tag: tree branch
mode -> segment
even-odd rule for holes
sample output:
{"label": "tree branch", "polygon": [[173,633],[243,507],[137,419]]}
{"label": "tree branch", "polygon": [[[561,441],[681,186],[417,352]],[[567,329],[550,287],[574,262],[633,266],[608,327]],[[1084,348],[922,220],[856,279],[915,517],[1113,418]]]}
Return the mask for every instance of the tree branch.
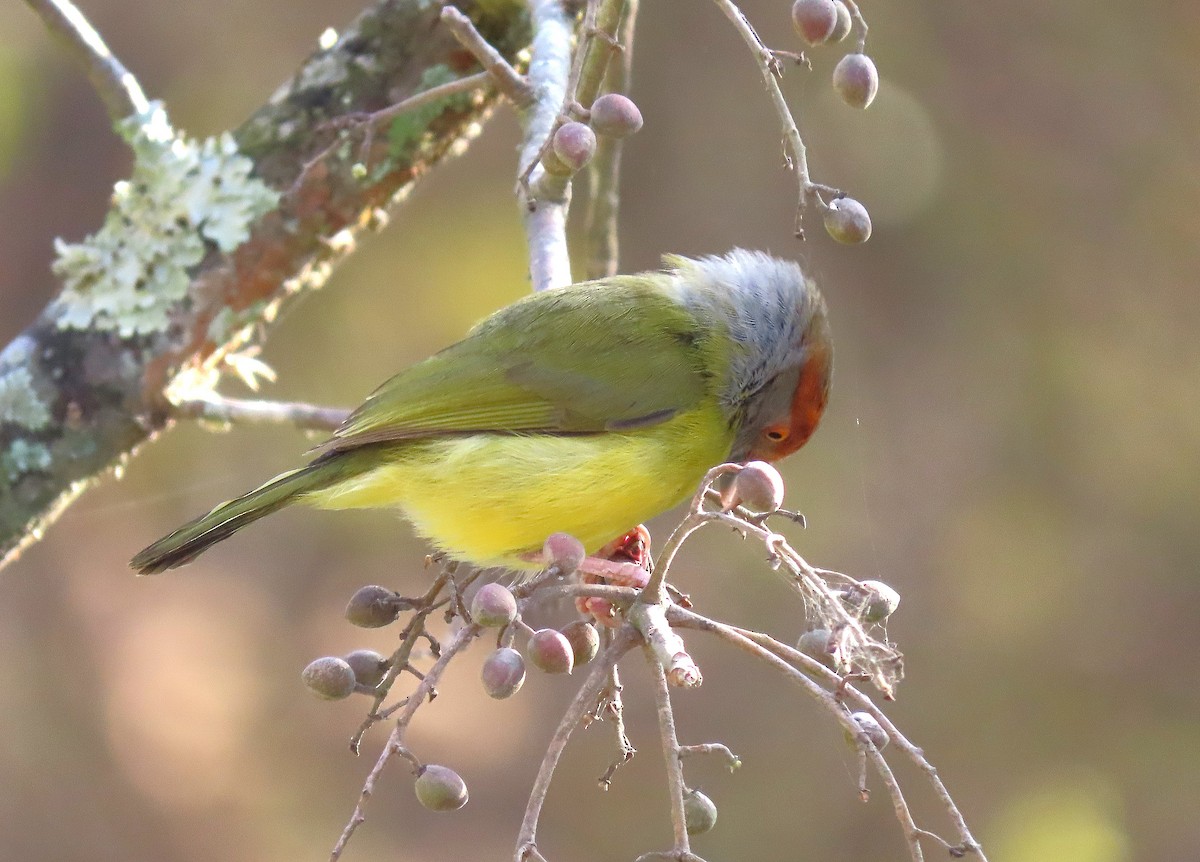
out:
{"label": "tree branch", "polygon": [[572,278],[566,236],[566,215],[569,202],[569,181],[553,191],[547,184],[549,176],[539,162],[543,150],[554,128],[566,95],[571,62],[572,24],[559,0],[530,0],[534,29],[528,78],[533,90],[535,102],[524,117],[524,134],[518,160],[518,200],[524,211],[523,216],[530,256],[530,274],[534,291],[571,284]]}
{"label": "tree branch", "polygon": [[[596,154],[589,166],[589,192],[585,224],[585,255],[587,278],[594,279],[615,275],[619,270],[619,237],[618,232],[620,163],[624,139],[607,135],[598,135]],[[638,10],[638,0],[627,0],[625,16],[621,23],[619,39],[620,53],[610,65],[605,80],[605,92],[628,94],[631,80],[633,46]]]}
{"label": "tree branch", "polygon": [[[388,134],[373,142],[369,171],[364,176],[356,148],[334,148],[313,162],[333,137],[344,135],[339,119],[373,112],[461,75],[464,62],[474,71],[475,62],[447,29],[438,25],[441,6],[413,0],[381,0],[344,31],[337,44],[312,56],[287,83],[228,139],[196,144],[195,150],[249,160],[247,183],[256,178],[278,193],[278,202],[248,224],[248,238],[228,250],[196,233],[194,261],[165,274],[181,294],[163,299],[153,285],[133,272],[126,301],[137,309],[146,298],[163,304],[161,319],[110,320],[111,326],[80,325],[66,313],[104,309],[82,288],[71,307],[55,301],[0,354],[0,566],[8,563],[101,473],[124,462],[136,448],[170,425],[172,410],[166,391],[173,386],[176,396],[211,389],[227,355],[262,337],[263,323],[275,319],[282,304],[306,287],[323,284],[336,261],[353,248],[353,234],[380,221],[370,214],[403,199],[418,179],[467,141],[495,104],[495,89],[445,99],[394,119]],[[528,41],[527,21],[520,6],[463,0],[457,4],[504,57],[513,58]],[[167,224],[162,232],[191,230]]]}
{"label": "tree branch", "polygon": [[181,401],[175,405],[175,416],[226,423],[267,424],[287,424],[302,430],[332,432],[338,428],[349,414],[346,409],[317,406],[304,403],[229,398],[213,393],[202,393],[193,398]]}
{"label": "tree branch", "polygon": [[515,862],[525,862],[528,858],[543,859],[536,846],[536,832],[541,811],[560,757],[572,733],[587,713],[589,707],[604,685],[611,669],[639,638],[632,626],[622,626],[616,633],[608,647],[599,657],[564,714],[548,746],[533,786],[518,837],[514,858]]}

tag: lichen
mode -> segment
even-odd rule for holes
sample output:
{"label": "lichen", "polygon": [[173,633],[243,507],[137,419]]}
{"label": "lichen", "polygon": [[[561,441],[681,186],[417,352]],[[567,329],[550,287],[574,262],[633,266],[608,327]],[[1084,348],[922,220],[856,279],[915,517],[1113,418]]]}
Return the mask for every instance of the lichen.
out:
{"label": "lichen", "polygon": [[45,471],[51,466],[52,460],[50,452],[42,443],[21,438],[16,438],[9,446],[7,451],[0,455],[0,468],[7,477],[9,482],[15,482],[23,475],[32,471]]}
{"label": "lichen", "polygon": [[21,367],[13,367],[0,376],[0,424],[14,424],[35,431],[45,427],[51,420],[50,410],[35,388],[33,378],[28,369]]}
{"label": "lichen", "polygon": [[252,222],[277,205],[278,193],[250,175],[254,164],[241,154],[229,133],[199,141],[188,139],[171,128],[161,107],[155,104],[147,114],[117,126],[132,146],[135,159],[131,177],[115,184],[109,213],[102,228],[79,244],[56,240],[55,273],[65,281],[55,307],[59,329],[107,329],[125,337],[165,330],[170,309],[186,295],[190,281],[188,268],[200,262],[209,246],[228,253],[248,238]]}

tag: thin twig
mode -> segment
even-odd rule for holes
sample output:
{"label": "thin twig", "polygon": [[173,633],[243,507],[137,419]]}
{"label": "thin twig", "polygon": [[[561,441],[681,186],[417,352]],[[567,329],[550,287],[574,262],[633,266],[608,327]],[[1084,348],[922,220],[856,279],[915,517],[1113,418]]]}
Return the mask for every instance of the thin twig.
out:
{"label": "thin twig", "polygon": [[337,862],[351,837],[361,823],[365,821],[365,805],[373,792],[376,781],[392,756],[403,752],[403,737],[408,725],[417,711],[429,698],[443,672],[456,655],[467,647],[483,629],[477,625],[468,625],[461,629],[410,695],[396,722],[382,753],[365,781],[353,814],[331,852],[330,862]]}
{"label": "thin twig", "polygon": [[424,622],[441,603],[436,600],[451,576],[443,571],[434,581],[424,596],[414,602],[415,614],[400,635],[400,644],[390,658],[390,666],[382,679],[375,688],[374,698],[366,717],[351,737],[350,748],[355,754],[359,753],[362,738],[371,727],[389,716],[392,712],[382,713],[380,707],[389,694],[393,684],[408,663],[412,650],[424,631]]}
{"label": "thin twig", "polygon": [[533,89],[529,84],[478,31],[468,17],[455,7],[446,5],[441,12],[441,21],[452,33],[459,42],[473,54],[485,70],[492,75],[498,89],[519,109],[525,109],[531,106],[534,100]]}
{"label": "thin twig", "polygon": [[747,536],[753,536],[763,542],[769,552],[768,561],[773,569],[787,571],[788,583],[800,593],[808,608],[824,627],[829,628],[851,668],[860,668],[869,674],[872,681],[888,699],[893,699],[895,684],[903,677],[901,655],[888,645],[875,639],[866,631],[861,620],[849,612],[840,598],[816,569],[788,544],[785,538],[768,527],[762,518],[745,518],[734,511],[706,510],[705,503],[713,499],[710,486],[721,476],[739,471],[742,465],[729,463],[716,466],[706,475],[693,499],[687,515],[669,538],[640,600],[649,603],[661,602],[662,585],[681,546],[692,533],[709,523],[727,524]]}
{"label": "thin twig", "polygon": [[742,470],[742,465],[727,462],[710,469],[704,478],[690,505],[687,517],[677,526],[668,539],[656,562],[654,570],[642,594],[648,602],[661,602],[664,582],[678,552],[688,537],[707,522],[707,518],[701,517],[707,492],[714,481],[721,476]]}
{"label": "thin twig", "polygon": [[[827,670],[818,666],[808,670],[801,670],[793,666],[784,655],[798,662],[812,663],[810,658],[775,641],[769,650],[743,631],[676,606],[668,609],[668,618],[675,627],[692,628],[714,634],[765,662],[804,690],[829,712],[852,738],[857,738],[860,731],[838,694],[821,686],[813,679],[813,675],[828,674]],[[855,697],[878,719],[894,743],[900,740],[902,749],[936,780],[936,773],[915,747],[905,739],[867,697],[852,686],[846,685],[839,690]],[[979,844],[970,836],[958,810],[939,780],[933,785],[964,840],[954,851],[976,853],[982,862],[986,859]],[[897,816],[911,848],[914,837],[920,830],[915,826],[902,796],[889,786]],[[871,759],[886,783],[890,780],[880,768],[880,760]],[[920,860],[920,855],[913,855],[914,860]]]}
{"label": "thin twig", "polygon": [[607,72],[610,60],[613,54],[625,48],[616,36],[628,0],[600,0],[594,6],[594,11],[590,24],[586,20],[579,53],[581,58],[572,91],[568,94],[578,104],[589,106],[596,97]]}
{"label": "thin twig", "polygon": [[609,670],[639,639],[636,629],[626,625],[617,630],[610,645],[601,655],[565,712],[547,748],[530,794],[518,837],[514,856],[515,862],[524,862],[531,857],[542,858],[536,847],[536,835],[538,820],[560,757],[572,733],[584,717],[608,677]]}
{"label": "thin twig", "polygon": [[749,48],[755,59],[772,104],[779,119],[785,144],[791,155],[792,166],[796,172],[799,187],[795,223],[796,237],[803,237],[801,218],[804,209],[811,196],[819,200],[817,186],[811,182],[805,147],[792,114],[778,84],[774,55],[763,43],[740,9],[730,0],[713,0],[730,21]]}
{"label": "thin twig", "polygon": [[[589,165],[589,187],[588,208],[585,220],[585,256],[587,277],[593,279],[614,276],[619,270],[619,243],[618,220],[620,201],[619,188],[621,156],[623,148],[623,139],[606,135],[599,135],[595,157]],[[610,62],[605,82],[605,91],[626,94],[630,89],[633,47],[639,0],[627,0],[625,16],[621,24],[619,39],[621,47],[620,55]]]}
{"label": "thin twig", "polygon": [[906,838],[912,862],[923,862],[923,853],[919,840],[921,831],[916,825],[899,783],[882,754],[872,743],[859,741],[855,743],[864,750],[866,755],[871,761],[889,793],[892,800],[894,811]]}
{"label": "thin twig", "polygon": [[936,795],[953,823],[958,834],[960,843],[952,848],[955,852],[976,854],[981,862],[987,862],[987,857],[969,829],[961,812],[954,801],[936,769],[928,760],[921,749],[910,741],[869,697],[852,685],[844,685],[841,690],[846,698],[854,701],[855,705],[868,712],[877,720],[887,733],[893,746],[898,748],[920,769],[924,772]]}
{"label": "thin twig", "polygon": [[724,758],[731,771],[735,770],[741,766],[741,759],[722,743],[706,743],[685,746],[681,746],[678,751],[680,758],[696,755],[717,754]]}
{"label": "thin twig", "polygon": [[215,393],[207,393],[182,400],[173,406],[176,416],[235,424],[282,424],[291,425],[303,430],[333,432],[341,425],[350,413],[345,409],[319,406],[298,402],[282,402],[253,399],[240,399],[224,397]]}
{"label": "thin twig", "polygon": [[[604,712],[611,716],[613,729],[618,749],[618,758],[613,761],[598,780],[601,787],[606,790],[610,787],[612,779],[617,769],[630,761],[637,753],[626,732],[622,691],[618,666],[614,663],[609,671],[608,680],[602,693],[603,705],[597,710],[597,714],[602,720]],[[611,642],[612,634],[610,629],[605,629],[605,643]]]}
{"label": "thin twig", "polygon": [[[364,149],[368,149],[374,133],[381,125],[401,115],[454,96],[472,92],[495,83],[495,79],[489,72],[485,71],[431,87],[379,110],[368,113],[355,113],[343,115],[328,123],[324,127],[344,128],[348,127],[364,130]],[[345,139],[340,135],[305,162],[292,186],[293,190],[300,188],[313,169],[345,144]]]}
{"label": "thin twig", "polygon": [[67,0],[25,0],[28,4],[43,20],[48,29],[64,43],[70,52],[83,67],[93,87],[103,101],[110,119],[114,121],[145,114],[149,111],[148,101],[138,81],[111,51],[98,33],[87,20],[80,10]]}
{"label": "thin twig", "polygon": [[869,27],[855,0],[845,0],[847,6],[851,14],[853,22],[859,26],[859,34],[856,46],[857,53],[864,53]]}
{"label": "thin twig", "polygon": [[495,81],[489,72],[481,72],[431,87],[387,107],[371,113],[364,118],[364,122],[375,127],[402,114],[432,104],[450,97],[475,91]]}
{"label": "thin twig", "polygon": [[666,669],[652,649],[646,647],[642,650],[652,671],[657,717],[671,803],[671,812],[674,835],[673,852],[677,854],[691,853],[684,806],[684,797],[687,788],[684,783],[680,750],[673,715]]}

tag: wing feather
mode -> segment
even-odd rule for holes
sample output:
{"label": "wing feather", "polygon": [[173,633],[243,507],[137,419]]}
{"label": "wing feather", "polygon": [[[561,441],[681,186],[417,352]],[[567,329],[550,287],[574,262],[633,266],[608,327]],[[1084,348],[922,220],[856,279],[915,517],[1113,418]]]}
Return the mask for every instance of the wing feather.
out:
{"label": "wing feather", "polygon": [[319,451],[341,451],[372,443],[482,432],[586,434],[654,425],[699,403],[710,384],[706,360],[710,331],[672,295],[643,277],[623,277],[537,294],[504,309],[481,323],[463,340],[386,381],[365,401]]}

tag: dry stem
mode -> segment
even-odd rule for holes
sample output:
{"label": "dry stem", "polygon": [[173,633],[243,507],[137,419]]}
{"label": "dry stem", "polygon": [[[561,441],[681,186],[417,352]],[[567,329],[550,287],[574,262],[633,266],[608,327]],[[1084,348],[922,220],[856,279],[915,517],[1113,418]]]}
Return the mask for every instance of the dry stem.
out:
{"label": "dry stem", "polygon": [[287,424],[303,430],[334,432],[350,413],[346,409],[325,407],[298,402],[281,402],[253,399],[240,399],[224,397],[213,392],[196,395],[180,401],[174,405],[176,416],[227,423],[250,424]]}
{"label": "dry stem", "polygon": [[499,90],[519,109],[525,109],[533,105],[534,97],[532,87],[481,35],[467,16],[453,6],[445,6],[441,14],[441,21],[467,49],[471,51],[484,69],[490,74]]}
{"label": "dry stem", "polygon": [[807,160],[806,149],[796,123],[779,86],[777,79],[782,70],[774,53],[763,43],[738,6],[730,0],[713,0],[734,26],[754,57],[774,109],[779,119],[785,147],[785,159],[789,167],[795,169],[798,182],[798,196],[795,220],[795,235],[803,239],[802,218],[803,210],[811,200],[823,206],[820,193],[825,192],[835,196],[841,193],[837,190],[811,181]]}
{"label": "dry stem", "polygon": [[365,781],[353,814],[331,852],[330,862],[337,862],[347,843],[360,824],[365,821],[365,805],[374,790],[375,783],[392,756],[402,753],[404,732],[419,708],[430,699],[443,672],[456,655],[467,647],[482,630],[479,625],[466,625],[460,630],[409,696],[397,719],[384,749]]}
{"label": "dry stem", "polygon": [[543,859],[536,846],[536,833],[539,817],[547,795],[552,778],[560,757],[572,733],[587,713],[608,677],[609,671],[640,638],[632,626],[622,626],[615,634],[612,641],[600,656],[564,714],[547,748],[532,789],[518,837],[514,856],[515,862],[524,862],[530,858]]}
{"label": "dry stem", "polygon": [[[585,250],[586,272],[589,280],[615,275],[619,269],[619,236],[618,232],[620,163],[624,139],[600,134],[595,155],[589,166],[589,186],[588,207],[585,219]],[[627,94],[630,89],[633,47],[639,0],[627,0],[625,15],[620,26],[619,43],[621,47],[619,55],[610,61],[604,89],[608,92]]]}
{"label": "dry stem", "polygon": [[652,670],[657,717],[671,803],[671,811],[674,836],[673,854],[690,854],[690,846],[683,799],[687,789],[684,783],[681,757],[672,708],[666,667],[655,652],[648,647],[644,647],[643,652]]}
{"label": "dry stem", "polygon": [[149,109],[148,101],[139,83],[110,50],[102,38],[76,6],[67,0],[27,0],[28,5],[40,16],[49,30],[63,42],[74,57],[83,67],[93,87],[102,99],[111,120],[116,121],[145,114]]}

